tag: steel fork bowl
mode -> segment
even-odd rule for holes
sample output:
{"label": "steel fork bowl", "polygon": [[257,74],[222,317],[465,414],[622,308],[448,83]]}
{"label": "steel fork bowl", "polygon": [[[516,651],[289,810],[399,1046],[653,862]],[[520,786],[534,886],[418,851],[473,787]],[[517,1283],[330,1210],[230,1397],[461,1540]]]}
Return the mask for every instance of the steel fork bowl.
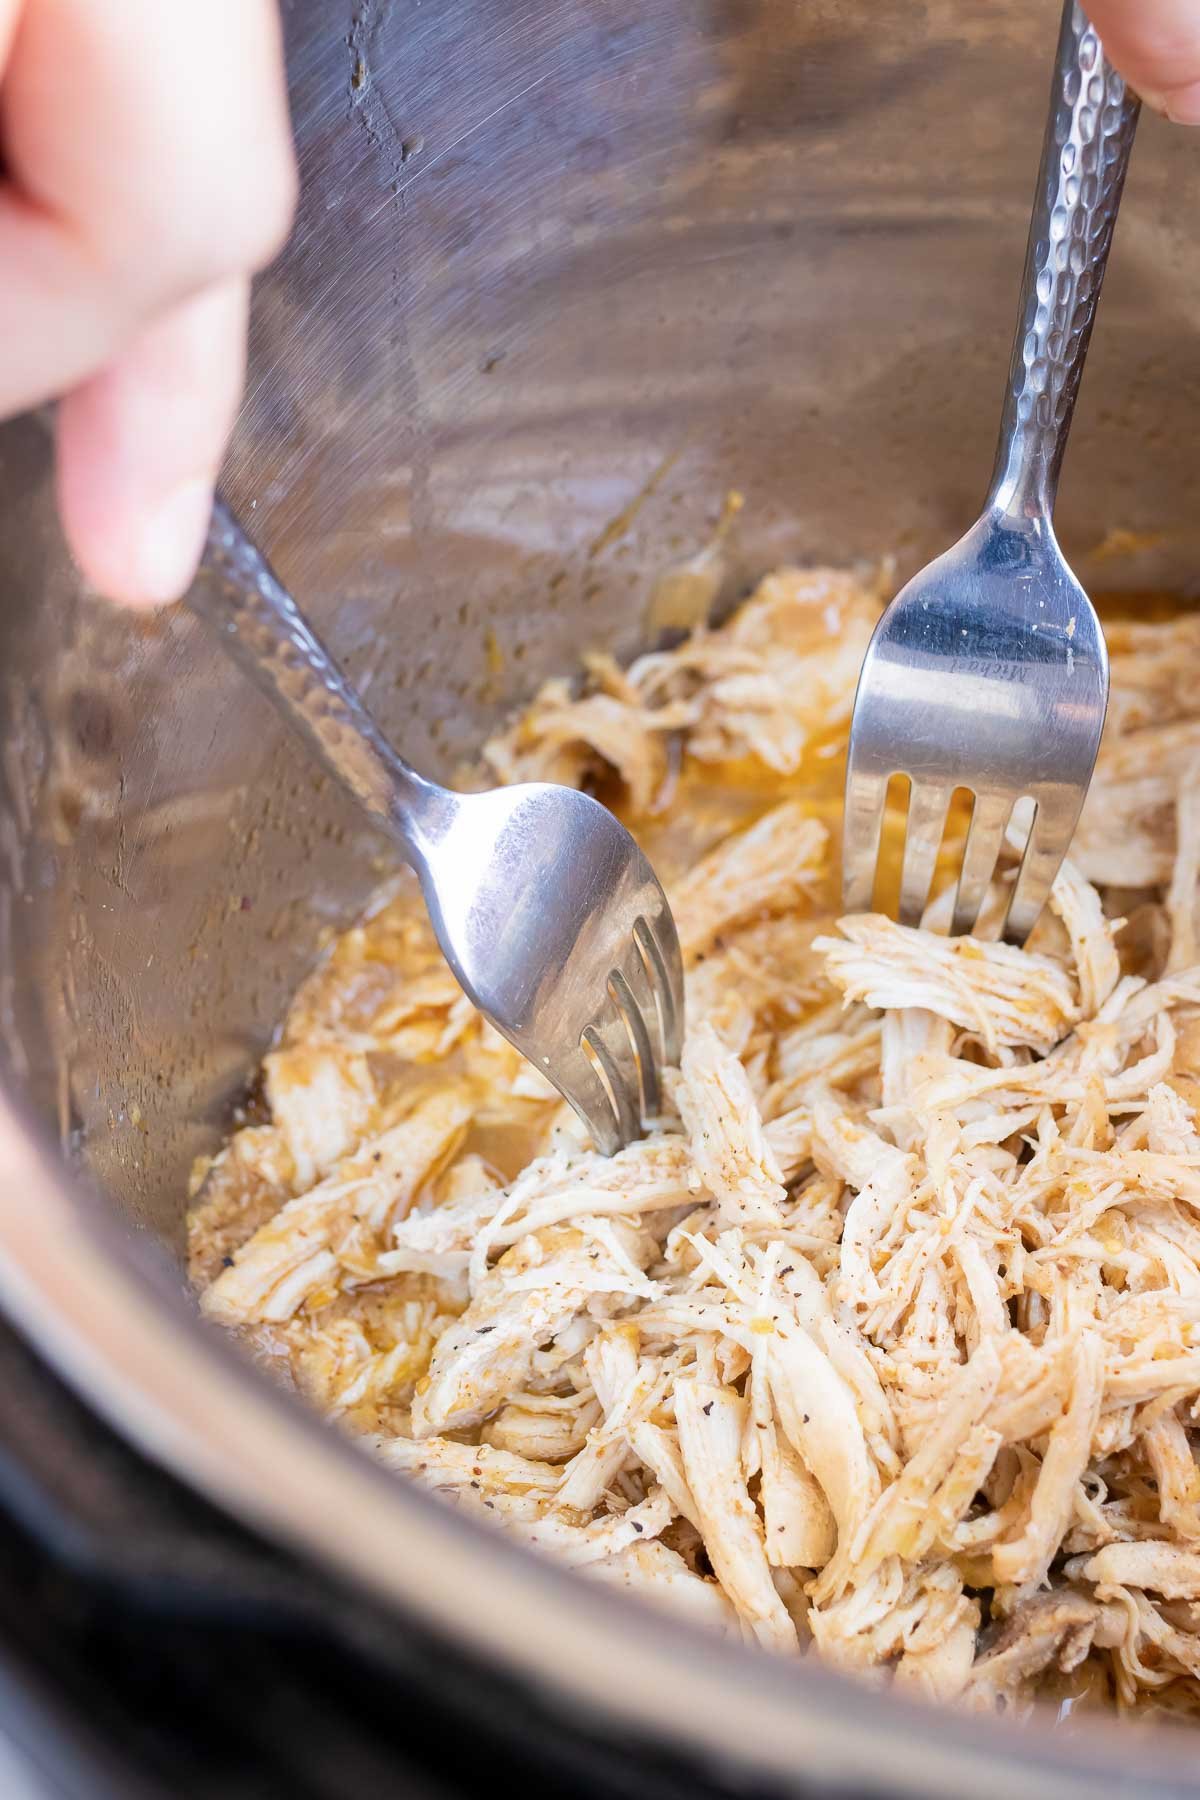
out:
{"label": "steel fork bowl", "polygon": [[1063,17],[1023,279],[1020,307],[993,479],[983,515],[956,545],[914,577],[884,613],[865,657],[853,710],[847,771],[843,857],[844,905],[852,913],[871,906],[888,783],[896,773],[909,776],[910,788],[899,910],[902,923],[917,924],[928,899],[949,803],[959,788],[975,797],[951,926],[956,934],[974,929],[1016,802],[1029,797],[1036,809],[1003,929],[1021,943],[1037,921],[1073,834],[1099,749],[1108,693],[1107,653],[1097,615],[1059,550],[1052,523],[1053,502],[1139,112],[1080,7],[1068,0]]}
{"label": "steel fork bowl", "polygon": [[571,788],[530,784],[461,795],[424,779],[388,744],[286,590],[224,503],[217,500],[204,560],[213,580],[195,583],[189,603],[218,633],[223,645],[339,780],[391,836],[417,874],[440,946],[463,989],[490,1022],[554,1083],[580,1114],[603,1154],[630,1142],[660,1109],[660,1068],[679,1061],[683,1024],[683,966],[674,922],[662,886],[629,832],[599,802]]}

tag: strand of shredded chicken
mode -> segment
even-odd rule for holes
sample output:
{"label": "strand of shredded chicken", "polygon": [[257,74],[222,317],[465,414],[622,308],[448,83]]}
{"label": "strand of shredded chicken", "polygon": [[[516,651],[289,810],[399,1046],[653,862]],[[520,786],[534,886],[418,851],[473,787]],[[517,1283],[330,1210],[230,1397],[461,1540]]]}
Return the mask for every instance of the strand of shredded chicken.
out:
{"label": "strand of shredded chicken", "polygon": [[455,986],[408,891],[342,939],[298,998],[265,1072],[264,1103],[199,1180],[191,1218],[192,1268],[203,1306],[395,1469],[586,1572],[717,1631],[981,1708],[1033,1699],[1192,1711],[1200,1698],[1200,949],[1200,617],[1112,628],[1114,704],[1075,854],[1029,947],[945,937],[947,900],[935,900],[922,930],[832,912],[839,764],[857,670],[880,599],[878,583],[835,572],[780,571],[727,622],[623,669],[595,656],[581,685],[553,681],[485,754],[493,778],[599,783],[639,832],[671,888],[688,964],[688,1044],[656,1130],[612,1159],[600,1157],[546,1082],[480,1021]]}

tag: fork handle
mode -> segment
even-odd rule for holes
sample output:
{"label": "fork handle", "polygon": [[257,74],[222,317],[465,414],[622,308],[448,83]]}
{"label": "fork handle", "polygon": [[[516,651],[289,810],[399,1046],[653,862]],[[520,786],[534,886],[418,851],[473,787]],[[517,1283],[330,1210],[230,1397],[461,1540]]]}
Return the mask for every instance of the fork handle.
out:
{"label": "fork handle", "polygon": [[200,573],[187,598],[191,609],[216,631],[224,648],[315,752],[328,771],[398,840],[409,862],[420,865],[421,826],[435,818],[446,791],[425,780],[390,746],[282,583],[220,496],[215,503]]}
{"label": "fork handle", "polygon": [[1108,60],[1098,35],[1076,0],[1065,1],[1027,248],[1019,313],[988,507],[1019,518],[1050,516],[1140,110],[1140,102]]}

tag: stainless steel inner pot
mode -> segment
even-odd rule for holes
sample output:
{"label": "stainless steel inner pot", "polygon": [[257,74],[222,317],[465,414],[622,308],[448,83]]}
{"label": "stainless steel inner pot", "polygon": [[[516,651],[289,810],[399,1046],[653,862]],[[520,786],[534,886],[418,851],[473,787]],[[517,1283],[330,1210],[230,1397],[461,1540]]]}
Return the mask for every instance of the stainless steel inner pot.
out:
{"label": "stainless steel inner pot", "polygon": [[[771,563],[897,555],[902,573],[974,517],[990,465],[1058,9],[1050,0],[563,0],[283,0],[305,194],[292,248],[258,288],[249,392],[227,479],[231,495],[405,753],[444,777],[510,706],[588,645],[637,646],[655,573],[700,547],[729,487],[747,500],[726,579],[728,598]],[[873,1793],[1178,1792],[1191,1781],[1195,1750],[1145,1745],[1114,1726],[1067,1738],[911,1709],[820,1672],[720,1649],[526,1558],[381,1474],[254,1376],[194,1322],[177,1272],[187,1168],[215,1137],[326,930],[350,921],[381,877],[380,847],[185,615],[118,617],[81,594],[60,544],[42,435],[21,422],[0,433],[0,678],[4,719],[0,814],[0,1298],[62,1370],[136,1441],[242,1516],[346,1569],[570,1708],[685,1740],[732,1771]],[[1194,588],[1200,523],[1200,139],[1144,121],[1062,486],[1060,536],[1092,589]]]}

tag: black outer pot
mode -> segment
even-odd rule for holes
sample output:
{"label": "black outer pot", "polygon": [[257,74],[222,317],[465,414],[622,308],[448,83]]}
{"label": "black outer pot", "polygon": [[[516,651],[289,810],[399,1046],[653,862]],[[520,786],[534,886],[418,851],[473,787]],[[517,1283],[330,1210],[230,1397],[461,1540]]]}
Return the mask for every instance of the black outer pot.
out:
{"label": "black outer pot", "polygon": [[0,1733],[29,1764],[33,1790],[69,1800],[258,1800],[286,1793],[298,1800],[344,1800],[347,1794],[443,1800],[509,1784],[529,1796],[674,1800],[723,1793],[700,1768],[613,1736],[569,1730],[520,1688],[238,1526],[136,1453],[86,1409],[13,1332],[0,1330]]}

